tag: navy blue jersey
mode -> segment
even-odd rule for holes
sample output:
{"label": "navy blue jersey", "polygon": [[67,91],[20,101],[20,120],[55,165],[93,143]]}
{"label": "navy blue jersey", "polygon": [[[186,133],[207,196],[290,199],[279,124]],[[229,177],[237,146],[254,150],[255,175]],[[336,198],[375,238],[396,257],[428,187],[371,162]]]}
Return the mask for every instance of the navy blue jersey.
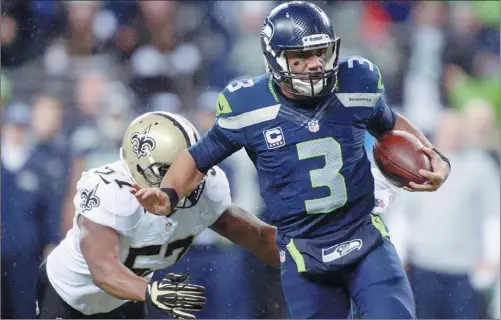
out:
{"label": "navy blue jersey", "polygon": [[319,237],[344,229],[370,214],[374,206],[374,180],[370,170],[370,164],[364,148],[364,138],[367,130],[374,135],[393,128],[396,116],[384,101],[384,88],[378,67],[362,57],[349,57],[340,62],[336,87],[330,95],[320,100],[312,100],[307,104],[286,99],[276,90],[272,80],[268,74],[247,80],[233,82],[220,93],[217,108],[218,115],[215,125],[198,143],[189,149],[199,170],[203,172],[244,146],[255,165],[258,173],[260,188],[269,216],[267,220],[277,226],[280,233],[293,237]]}

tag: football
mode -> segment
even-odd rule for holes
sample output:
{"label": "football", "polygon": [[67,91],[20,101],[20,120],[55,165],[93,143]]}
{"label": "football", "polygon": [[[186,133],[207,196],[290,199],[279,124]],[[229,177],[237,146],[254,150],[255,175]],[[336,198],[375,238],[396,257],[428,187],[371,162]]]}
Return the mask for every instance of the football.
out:
{"label": "football", "polygon": [[373,155],[376,165],[388,181],[400,188],[408,186],[411,181],[418,184],[423,184],[428,180],[417,172],[421,169],[432,171],[430,160],[427,154],[423,151],[421,142],[413,135],[404,131],[392,130],[385,133],[375,141],[373,148]]}

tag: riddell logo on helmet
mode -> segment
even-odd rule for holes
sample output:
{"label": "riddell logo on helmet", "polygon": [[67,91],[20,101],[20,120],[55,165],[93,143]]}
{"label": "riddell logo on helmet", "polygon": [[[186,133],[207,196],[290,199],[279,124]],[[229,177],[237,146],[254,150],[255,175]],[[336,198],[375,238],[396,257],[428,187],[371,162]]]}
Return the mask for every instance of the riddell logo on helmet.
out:
{"label": "riddell logo on helmet", "polygon": [[323,44],[331,39],[330,38],[327,34],[315,34],[313,35],[307,36],[302,38],[303,45],[307,45],[310,46],[319,44]]}

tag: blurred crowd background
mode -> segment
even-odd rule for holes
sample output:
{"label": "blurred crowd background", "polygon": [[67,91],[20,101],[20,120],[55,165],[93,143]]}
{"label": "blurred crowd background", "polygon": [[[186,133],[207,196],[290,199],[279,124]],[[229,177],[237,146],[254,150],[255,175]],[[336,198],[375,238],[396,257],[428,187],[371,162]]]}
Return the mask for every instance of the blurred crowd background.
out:
{"label": "blurred crowd background", "polygon": [[[83,171],[118,159],[122,134],[130,121],[143,112],[161,110],[180,113],[190,118],[202,134],[214,123],[217,94],[231,79],[257,76],[264,72],[259,36],[263,19],[279,1],[56,1],[2,0],[1,31],[1,95],[2,117],[1,155],[1,308],[2,318],[34,318],[35,270],[44,257],[60,240],[71,226],[75,185]],[[388,103],[419,126],[452,161],[452,172],[447,183],[435,194],[412,194],[399,191],[394,203],[385,216],[394,242],[406,266],[416,297],[419,318],[499,318],[499,231],[500,199],[499,195],[500,17],[499,1],[312,1],[327,11],[342,41],[341,55],[362,55],[381,67]],[[170,270],[190,272],[192,281],[206,285],[210,302],[199,318],[286,318],[278,271],[265,266],[249,254],[206,230],[184,258]],[[220,165],[229,176],[234,202],[258,215],[264,209],[257,188],[255,170],[243,151],[238,152]],[[370,156],[372,138],[367,136],[367,148]],[[152,317],[161,318],[162,314],[152,311]]]}

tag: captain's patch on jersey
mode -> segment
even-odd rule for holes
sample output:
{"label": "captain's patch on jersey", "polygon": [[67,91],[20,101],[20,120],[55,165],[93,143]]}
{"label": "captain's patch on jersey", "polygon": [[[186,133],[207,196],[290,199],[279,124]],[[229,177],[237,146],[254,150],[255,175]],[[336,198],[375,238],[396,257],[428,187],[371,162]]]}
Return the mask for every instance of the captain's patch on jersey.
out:
{"label": "captain's patch on jersey", "polygon": [[263,132],[268,148],[268,149],[272,149],[280,147],[284,145],[285,145],[285,139],[281,127],[275,127],[277,128],[270,129]]}
{"label": "captain's patch on jersey", "polygon": [[84,189],[81,193],[81,198],[82,202],[80,204],[80,208],[81,208],[83,212],[92,210],[93,208],[98,207],[99,207],[100,203],[100,199],[98,198],[96,194],[99,184],[95,184],[97,185],[91,189]]}
{"label": "captain's patch on jersey", "polygon": [[133,145],[133,150],[137,156],[139,158],[147,155],[147,151],[155,150],[156,144],[155,140],[151,137],[150,137],[149,133],[151,129],[151,124],[141,132],[136,132],[131,135],[131,142]]}

